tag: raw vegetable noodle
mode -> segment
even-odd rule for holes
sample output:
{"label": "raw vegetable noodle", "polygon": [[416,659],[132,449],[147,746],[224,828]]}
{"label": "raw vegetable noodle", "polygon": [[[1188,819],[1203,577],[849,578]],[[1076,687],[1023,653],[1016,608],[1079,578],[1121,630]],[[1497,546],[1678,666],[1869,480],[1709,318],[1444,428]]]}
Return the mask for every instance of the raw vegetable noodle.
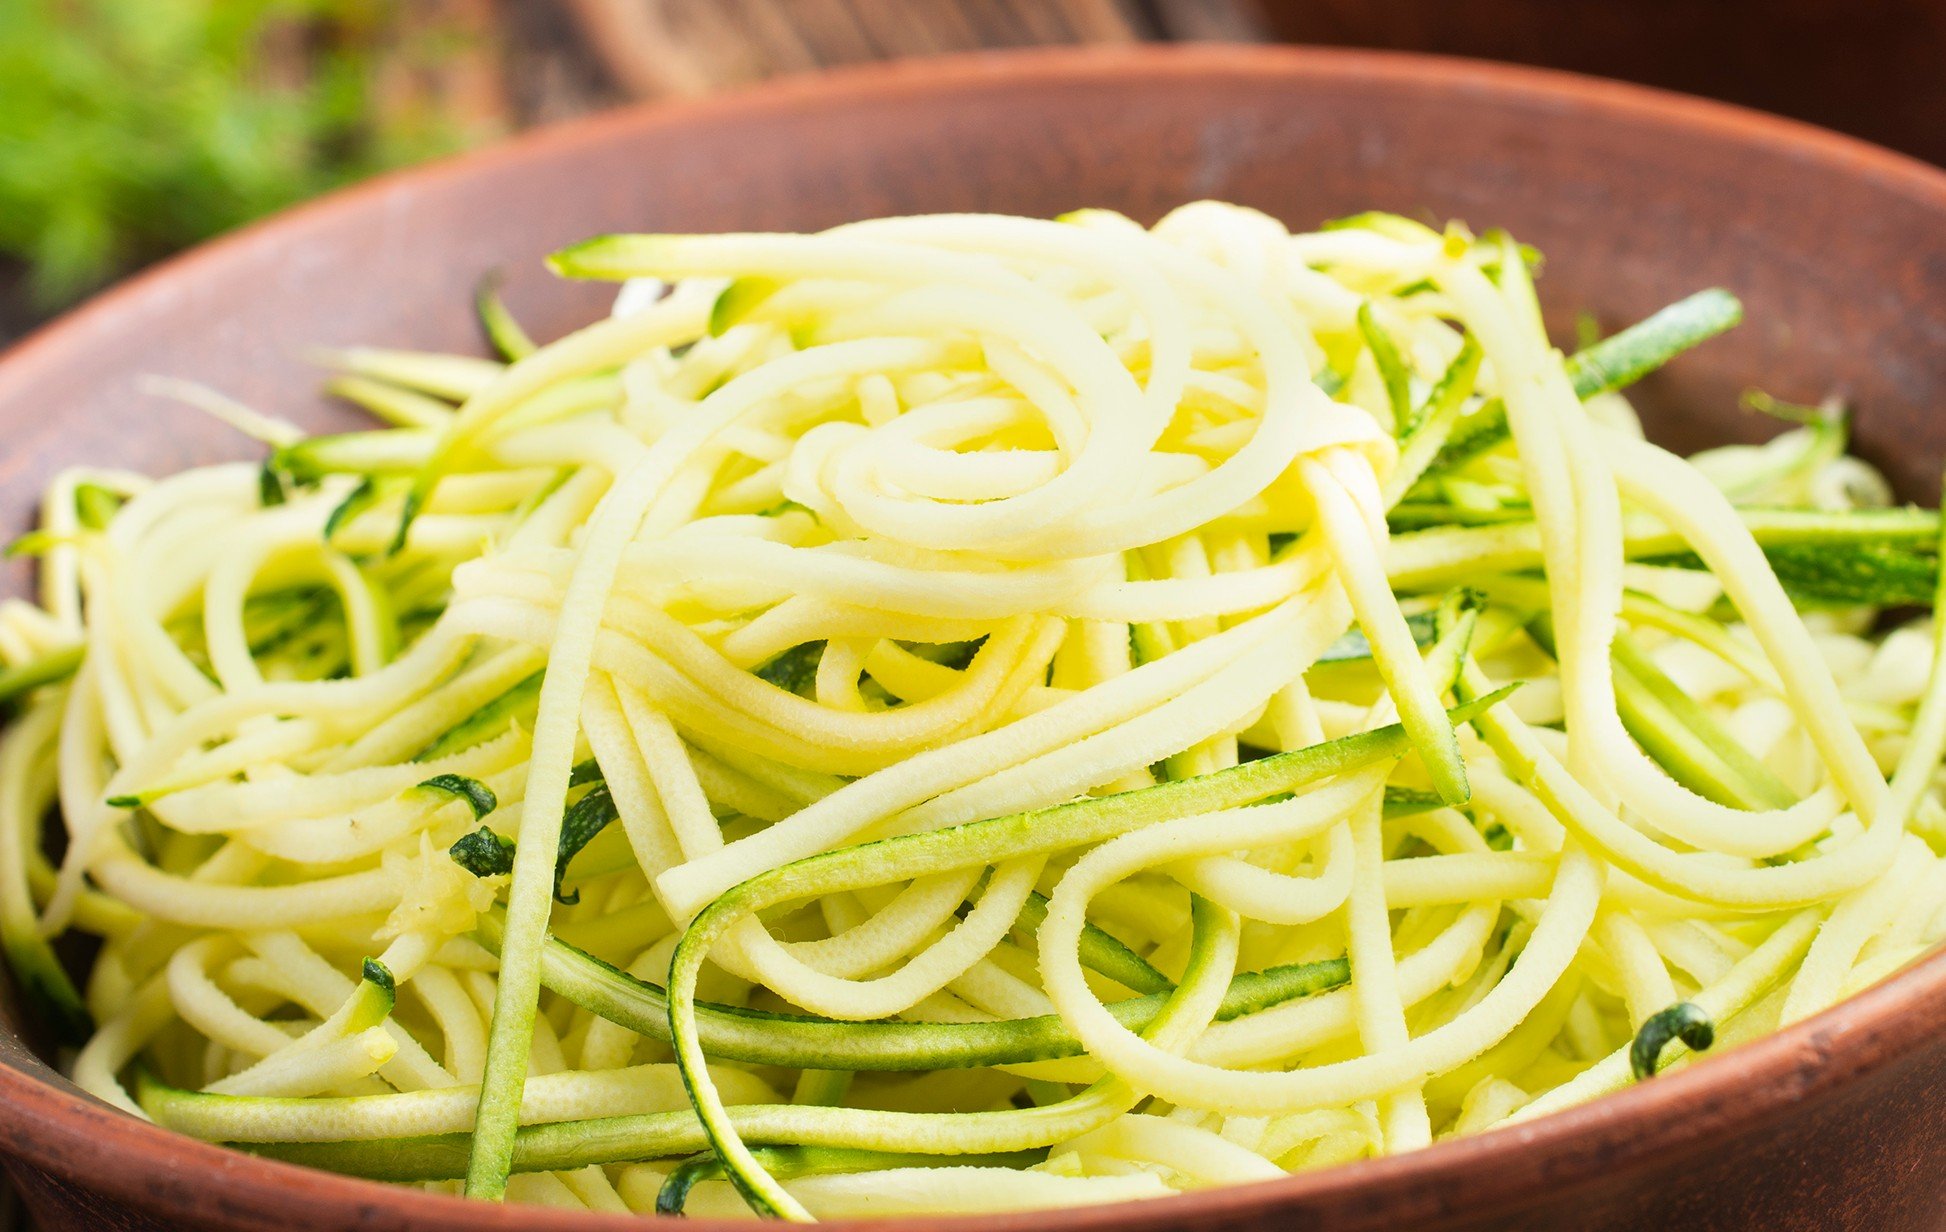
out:
{"label": "raw vegetable noodle", "polygon": [[[1707,289],[1564,357],[1542,327],[1531,252],[1505,236],[1372,213],[1297,235],[1256,211],[1200,202],[1147,229],[1117,214],[887,218],[813,235],[611,235],[555,255],[558,274],[626,283],[612,317],[539,346],[485,283],[478,308],[498,360],[369,349],[330,352],[331,388],[386,426],[321,438],[178,381],[164,387],[267,443],[266,461],[151,478],[100,469],[59,475],[22,550],[41,558],[41,601],[1,606],[0,933],[17,976],[86,1091],[164,1126],[273,1157],[475,1197],[608,1211],[815,1217],[1044,1207],[1165,1195],[1411,1150],[1587,1101],[1805,1017],[1915,961],[1946,934],[1946,690],[1933,623],[1941,526],[1848,453],[1843,409],[1751,402],[1791,423],[1769,442],[1678,458],[1646,441],[1620,389],[1739,321],[1737,300]],[[51,948],[71,930],[101,939],[79,984]]]}

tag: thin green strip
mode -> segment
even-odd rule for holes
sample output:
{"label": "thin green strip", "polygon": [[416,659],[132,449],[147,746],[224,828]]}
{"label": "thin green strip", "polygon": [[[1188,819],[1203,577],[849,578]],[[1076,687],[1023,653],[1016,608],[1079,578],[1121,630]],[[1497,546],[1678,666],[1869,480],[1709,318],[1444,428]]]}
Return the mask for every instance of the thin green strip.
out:
{"label": "thin green strip", "polygon": [[476,288],[475,306],[483,328],[495,350],[503,358],[511,362],[524,358],[537,350],[536,344],[506,307],[499,293],[504,278],[495,270],[482,278]]}
{"label": "thin green strip", "polygon": [[[794,1146],[762,1147],[754,1153],[766,1171],[782,1180],[805,1176],[853,1174],[896,1168],[956,1166],[1026,1168],[1045,1159],[1046,1150],[954,1156],[943,1156],[847,1148]],[[689,1193],[698,1182],[724,1177],[722,1161],[712,1153],[686,1160],[671,1171],[657,1195],[656,1214],[681,1217]]]}
{"label": "thin green strip", "polygon": [[1583,399],[1630,385],[1664,365],[1683,352],[1737,325],[1742,319],[1742,307],[1736,296],[1721,288],[1709,288],[1671,304],[1639,322],[1569,357],[1566,367],[1577,396]]}
{"label": "thin green strip", "polygon": [[530,713],[536,704],[544,673],[537,671],[489,702],[473,715],[443,733],[413,757],[412,761],[429,762],[478,745],[502,730],[517,717]]}
{"label": "thin green strip", "polygon": [[1365,300],[1360,304],[1356,317],[1358,327],[1380,375],[1392,416],[1394,435],[1404,436],[1414,427],[1410,393],[1410,374],[1395,342],[1377,322],[1371,310],[1371,300]]}
{"label": "thin green strip", "polygon": [[[1082,1047],[1056,1015],[990,1022],[952,1023],[884,1021],[848,1022],[697,1002],[696,1016],[702,1049],[712,1059],[785,1067],[880,1072],[913,1072],[1018,1064],[1083,1055]],[[549,938],[540,961],[543,986],[592,1013],[645,1036],[665,1042],[671,1039],[666,990],[630,975],[557,938]],[[1238,974],[1232,981],[1216,1017],[1226,1021],[1338,986],[1350,979],[1347,960],[1338,958]],[[1112,1003],[1109,1011],[1131,1030],[1140,1030],[1158,1014],[1169,993],[1157,992]],[[498,949],[498,919],[485,917],[476,935],[489,949]]]}
{"label": "thin green strip", "polygon": [[85,655],[85,646],[78,645],[50,652],[32,660],[0,671],[0,706],[9,705],[37,689],[65,681],[79,669]]}

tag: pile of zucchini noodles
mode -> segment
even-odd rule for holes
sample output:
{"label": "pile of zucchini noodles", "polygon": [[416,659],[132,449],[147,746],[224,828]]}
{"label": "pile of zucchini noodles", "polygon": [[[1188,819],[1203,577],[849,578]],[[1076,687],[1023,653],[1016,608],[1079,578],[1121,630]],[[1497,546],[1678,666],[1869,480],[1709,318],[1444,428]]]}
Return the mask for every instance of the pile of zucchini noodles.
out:
{"label": "pile of zucchini noodles", "polygon": [[[175,391],[272,445],[268,460],[150,478],[90,469],[60,475],[21,550],[41,556],[42,602],[0,608],[0,694],[16,709],[0,747],[0,926],[12,965],[86,1091],[165,1126],[270,1156],[453,1193],[601,1210],[837,1215],[1057,1206],[1249,1181],[1417,1147],[1576,1104],[1807,1015],[1911,962],[1946,933],[1946,818],[1938,795],[1946,700],[1931,623],[1879,614],[1933,606],[1940,525],[1848,455],[1840,410],[1763,405],[1799,422],[1768,443],[1680,459],[1646,442],[1618,389],[1738,320],[1736,300],[1707,290],[1565,359],[1544,334],[1527,251],[1508,237],[1367,214],[1299,235],[1254,210],[1200,202],[1147,230],[1116,214],[888,218],[814,235],[609,236],[556,255],[562,275],[628,281],[613,317],[538,348],[488,289],[481,315],[505,362],[370,349],[333,353],[333,389],[391,426],[319,438],[191,387]],[[69,929],[101,939],[79,991],[49,947]]]}

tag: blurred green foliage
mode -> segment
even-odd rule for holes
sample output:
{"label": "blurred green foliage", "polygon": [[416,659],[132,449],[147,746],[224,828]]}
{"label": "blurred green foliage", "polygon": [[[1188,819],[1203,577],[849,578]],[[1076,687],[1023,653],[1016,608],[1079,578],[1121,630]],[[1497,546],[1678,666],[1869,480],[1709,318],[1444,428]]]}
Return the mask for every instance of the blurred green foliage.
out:
{"label": "blurred green foliage", "polygon": [[40,311],[58,307],[127,268],[365,174],[448,150],[459,142],[458,127],[423,103],[380,96],[381,68],[451,51],[422,35],[414,48],[390,47],[386,0],[0,0],[0,252],[26,265],[28,295]]}

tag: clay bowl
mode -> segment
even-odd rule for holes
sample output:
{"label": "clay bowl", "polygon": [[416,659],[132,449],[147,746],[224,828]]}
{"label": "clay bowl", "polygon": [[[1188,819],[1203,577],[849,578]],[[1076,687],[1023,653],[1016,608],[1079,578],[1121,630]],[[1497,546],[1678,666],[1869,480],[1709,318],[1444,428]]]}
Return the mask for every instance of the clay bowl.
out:
{"label": "clay bowl", "polygon": [[[1256,205],[1299,225],[1371,207],[1506,226],[1548,254],[1542,294],[1563,327],[1582,309],[1613,326],[1708,284],[1734,288],[1750,321],[1641,388],[1653,432],[1678,448],[1766,431],[1734,408],[1749,383],[1801,401],[1842,390],[1858,408],[1861,448],[1915,498],[1932,494],[1946,441],[1946,215],[1946,174],[1837,136],[1715,104],[1539,71],[1393,55],[1205,48],[984,57],[833,75],[718,101],[613,114],[348,192],[225,240],[137,279],[25,343],[0,364],[0,514],[8,531],[24,526],[41,481],[60,464],[88,460],[161,472],[243,453],[227,432],[136,392],[139,373],[190,376],[321,429],[353,420],[315,395],[304,347],[357,342],[476,349],[467,292],[484,269],[505,267],[516,310],[546,334],[589,320],[604,293],[549,280],[537,259],[551,248],[600,231],[820,227],[863,216],[968,208],[1047,215],[1080,205],[1111,205],[1146,219],[1205,195]],[[1153,1203],[975,1221],[993,1232],[1196,1229],[1940,1229],[1946,1205],[1946,957],[1939,956],[1838,1008],[1766,1040],[1586,1108],[1393,1159]],[[481,1206],[287,1167],[168,1134],[83,1097],[37,1057],[12,1023],[0,1037],[0,1152],[47,1229],[590,1230],[626,1227],[616,1218]],[[953,1220],[899,1220],[908,1232]]]}

